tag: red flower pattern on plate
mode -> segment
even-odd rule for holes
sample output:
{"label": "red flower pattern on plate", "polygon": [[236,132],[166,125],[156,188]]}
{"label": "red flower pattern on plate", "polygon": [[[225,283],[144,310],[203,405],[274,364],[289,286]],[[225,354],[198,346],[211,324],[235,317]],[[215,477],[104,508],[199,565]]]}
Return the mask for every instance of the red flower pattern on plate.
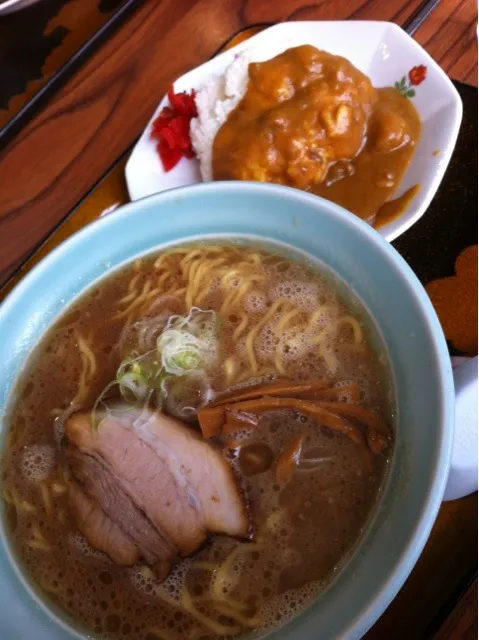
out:
{"label": "red flower pattern on plate", "polygon": [[423,82],[426,78],[427,73],[427,69],[425,65],[419,65],[414,67],[410,70],[408,75],[409,77],[410,85],[417,86]]}
{"label": "red flower pattern on plate", "polygon": [[422,83],[426,79],[427,73],[427,67],[424,65],[417,65],[412,68],[407,75],[403,76],[400,82],[395,82],[394,86],[405,98],[411,98],[415,96],[416,92],[414,88]]}

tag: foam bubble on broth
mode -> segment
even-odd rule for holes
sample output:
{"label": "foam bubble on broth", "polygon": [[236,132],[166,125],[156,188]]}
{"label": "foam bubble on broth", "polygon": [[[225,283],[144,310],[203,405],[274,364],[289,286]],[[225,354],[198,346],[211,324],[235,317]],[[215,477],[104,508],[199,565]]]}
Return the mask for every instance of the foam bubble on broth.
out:
{"label": "foam bubble on broth", "polygon": [[292,280],[290,281],[280,282],[273,287],[270,293],[271,300],[283,299],[288,300],[295,304],[297,307],[306,311],[314,311],[318,305],[318,292],[319,288],[316,283],[306,282]]}
{"label": "foam bubble on broth", "polygon": [[239,443],[243,442],[247,442],[251,437],[253,432],[252,429],[244,429],[242,430],[237,432],[232,435],[233,439]]}
{"label": "foam bubble on broth", "polygon": [[320,582],[313,582],[292,592],[286,592],[280,595],[273,597],[266,605],[263,610],[264,624],[256,630],[253,637],[258,637],[274,628],[282,625],[293,617],[301,612],[312,600],[316,596],[322,585]]}
{"label": "foam bubble on broth", "polygon": [[274,314],[270,322],[263,327],[257,337],[256,344],[256,351],[259,358],[264,361],[273,358],[276,352],[277,341],[274,329],[281,316],[278,314]]}
{"label": "foam bubble on broth", "polygon": [[83,554],[87,556],[99,558],[104,558],[103,554],[99,551],[95,549],[90,545],[85,537],[78,531],[73,531],[69,533],[69,543]]}
{"label": "foam bubble on broth", "polygon": [[254,314],[264,314],[267,310],[267,298],[265,294],[258,290],[254,290],[251,292],[246,294],[244,301],[244,307],[245,311]]}
{"label": "foam bubble on broth", "polygon": [[24,449],[21,465],[23,477],[33,483],[38,483],[46,479],[53,471],[55,463],[55,453],[54,448],[50,445],[37,445],[33,444]]}

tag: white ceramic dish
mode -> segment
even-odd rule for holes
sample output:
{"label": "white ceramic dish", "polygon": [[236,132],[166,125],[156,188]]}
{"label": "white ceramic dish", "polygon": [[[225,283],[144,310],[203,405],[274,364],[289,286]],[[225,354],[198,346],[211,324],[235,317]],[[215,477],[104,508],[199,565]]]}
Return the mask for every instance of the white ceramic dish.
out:
{"label": "white ceramic dish", "polygon": [[[370,77],[375,87],[391,86],[405,78],[405,88],[413,89],[415,95],[411,98],[419,112],[423,125],[421,138],[414,159],[396,193],[398,197],[417,182],[421,185],[421,190],[401,216],[379,231],[389,242],[404,232],[423,215],[438,188],[451,157],[457,137],[462,115],[462,104],[458,93],[447,76],[424,49],[395,24],[386,22],[360,21],[334,22],[289,22],[273,26],[182,76],[174,84],[175,91],[188,91],[203,85],[213,76],[223,73],[237,54],[248,49],[254,50],[253,61],[261,61],[272,57],[293,46],[310,44],[334,54],[344,56]],[[159,105],[134,149],[126,167],[126,179],[129,193],[132,200],[177,187],[201,182],[198,161],[183,159],[172,171],[165,173],[150,135],[152,122],[162,108],[168,103],[166,96]],[[426,67],[426,78],[416,85],[410,83],[409,71],[418,66]]]}

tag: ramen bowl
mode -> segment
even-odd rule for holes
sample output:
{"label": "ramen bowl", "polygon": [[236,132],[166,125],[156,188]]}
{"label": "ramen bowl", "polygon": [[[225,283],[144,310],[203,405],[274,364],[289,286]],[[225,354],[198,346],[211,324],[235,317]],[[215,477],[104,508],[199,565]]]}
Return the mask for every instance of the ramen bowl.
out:
{"label": "ramen bowl", "polygon": [[[387,607],[409,575],[429,535],[441,501],[446,483],[453,435],[454,386],[448,352],[437,317],[419,281],[398,253],[373,229],[334,204],[294,189],[263,184],[220,182],[183,188],[140,200],[88,226],[60,246],[29,273],[4,302],[0,310],[0,401],[2,405],[1,443],[4,447],[8,431],[8,410],[15,383],[33,346],[61,313],[81,292],[116,268],[140,256],[174,243],[210,238],[243,239],[276,245],[279,250],[302,254],[329,267],[370,312],[381,335],[393,375],[397,409],[394,450],[380,499],[365,531],[349,559],[310,606],[284,626],[267,635],[277,640],[361,637]],[[17,561],[2,510],[0,554],[0,598],[3,604],[2,640],[33,637],[39,640],[64,640],[90,637],[44,598]]]}

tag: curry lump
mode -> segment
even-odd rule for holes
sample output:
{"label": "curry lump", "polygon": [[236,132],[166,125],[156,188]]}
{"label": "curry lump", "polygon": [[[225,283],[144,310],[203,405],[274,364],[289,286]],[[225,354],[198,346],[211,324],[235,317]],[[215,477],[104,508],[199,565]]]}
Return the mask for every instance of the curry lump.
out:
{"label": "curry lump", "polygon": [[[346,59],[321,51],[309,45],[289,49],[272,59],[249,65],[249,81],[246,94],[216,135],[213,148],[213,177],[217,180],[236,179],[278,183],[315,193],[339,204],[372,223],[386,222],[380,214],[381,206],[391,199],[412,159],[420,133],[420,119],[413,104],[394,88],[374,88],[370,79]],[[388,220],[401,212],[408,199],[397,202],[397,211],[388,210]]]}

